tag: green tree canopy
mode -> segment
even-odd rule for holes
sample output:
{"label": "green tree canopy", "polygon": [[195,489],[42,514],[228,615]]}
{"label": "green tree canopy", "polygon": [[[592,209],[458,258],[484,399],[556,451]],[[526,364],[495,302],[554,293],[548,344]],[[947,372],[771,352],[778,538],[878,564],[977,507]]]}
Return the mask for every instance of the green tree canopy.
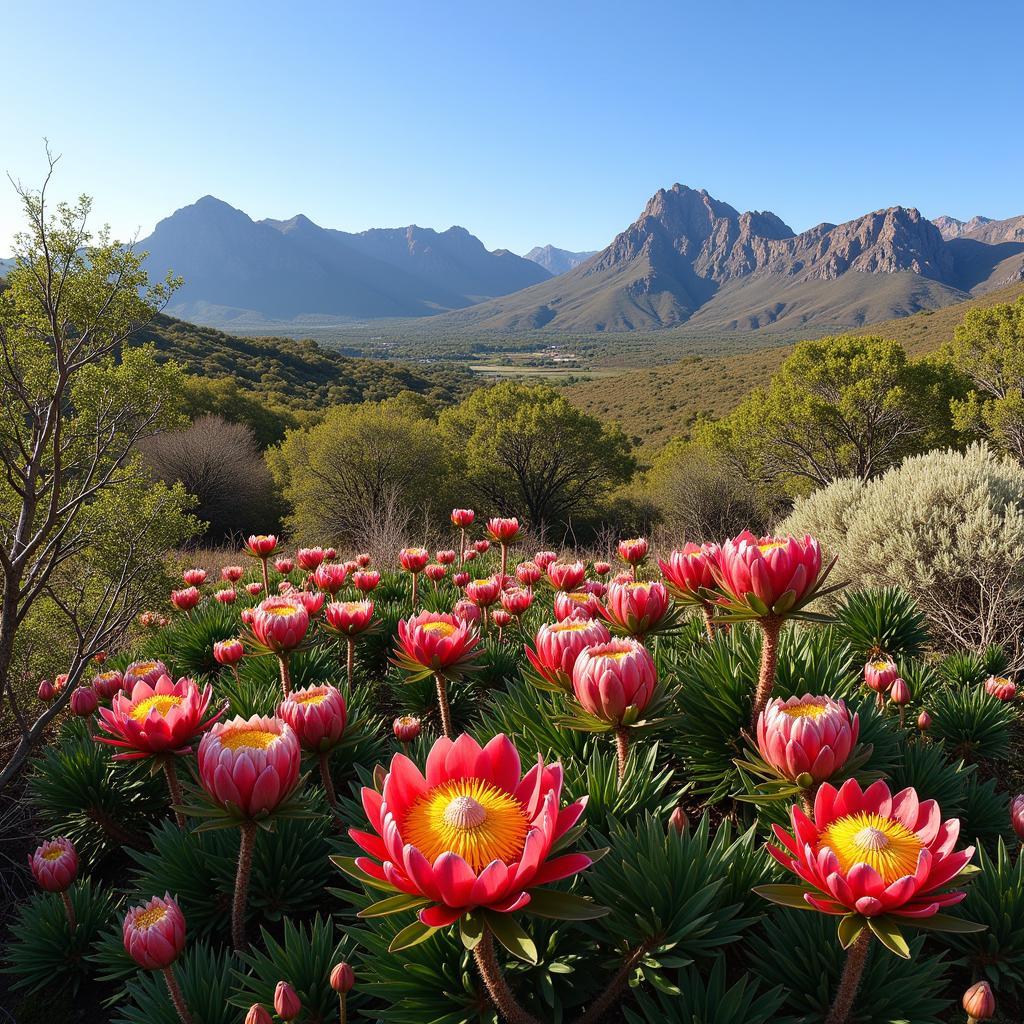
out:
{"label": "green tree canopy", "polygon": [[965,398],[953,401],[954,422],[960,430],[980,432],[996,447],[1024,464],[1024,297],[1013,303],[1006,303],[983,309],[970,309],[955,331],[953,340],[944,351],[948,364],[969,377],[973,388]]}
{"label": "green tree canopy", "polygon": [[477,392],[440,415],[439,424],[454,456],[461,464],[470,494],[498,512],[523,516],[530,526],[538,529],[566,523],[572,516],[588,510],[614,486],[628,482],[635,468],[628,440],[619,427],[606,424],[574,406],[550,386],[507,382]]}

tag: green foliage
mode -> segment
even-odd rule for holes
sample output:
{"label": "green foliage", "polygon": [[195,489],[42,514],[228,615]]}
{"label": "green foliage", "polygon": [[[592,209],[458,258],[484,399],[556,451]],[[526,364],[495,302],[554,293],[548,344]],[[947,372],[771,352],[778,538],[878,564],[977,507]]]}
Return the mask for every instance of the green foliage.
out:
{"label": "green foliage", "polygon": [[939,664],[938,670],[941,677],[949,686],[956,688],[977,687],[986,677],[985,667],[981,655],[974,651],[953,651],[942,660]]}
{"label": "green foliage", "polygon": [[54,893],[37,893],[21,904],[10,923],[10,938],[5,951],[3,973],[15,976],[12,987],[34,993],[66,986],[75,994],[92,972],[84,959],[93,943],[114,921],[118,905],[113,892],[80,878],[68,892],[74,910],[77,924],[74,930],[70,929],[61,897]]}
{"label": "green foliage", "polygon": [[975,841],[991,850],[1000,841],[1015,842],[1015,837],[1008,812],[1006,793],[998,791],[996,778],[982,779],[975,773],[967,777],[964,796],[965,809],[962,820],[961,835],[967,840]]}
{"label": "green foliage", "polygon": [[624,1015],[628,1024],[765,1024],[776,1019],[775,1014],[784,1000],[784,991],[781,985],[761,995],[757,982],[747,974],[730,986],[727,977],[725,956],[717,958],[706,980],[692,967],[681,970],[675,992],[649,994],[644,990],[637,990],[637,1010],[627,1008]]}
{"label": "green foliage", "polygon": [[221,604],[209,597],[187,614],[177,613],[171,620],[170,625],[156,634],[149,652],[153,657],[164,661],[176,676],[200,677],[218,672],[222,668],[213,657],[213,643],[237,636],[240,628],[237,610]]}
{"label": "green foliage", "polygon": [[959,817],[964,812],[967,784],[974,772],[974,766],[965,766],[963,761],[952,762],[947,759],[945,747],[941,742],[910,742],[903,738],[900,743],[900,755],[890,769],[888,783],[893,792],[912,786],[921,799],[934,799],[941,809],[943,818]]}
{"label": "green foliage", "polygon": [[541,754],[548,759],[562,759],[565,766],[578,762],[585,763],[587,754],[592,750],[591,741],[584,732],[560,728],[553,723],[567,711],[567,700],[560,695],[538,690],[524,682],[518,682],[505,692],[497,691],[491,694],[481,710],[473,732],[482,743],[499,732],[515,737],[521,751]]}
{"label": "green foliage", "polygon": [[[396,671],[392,671],[387,679],[392,701],[401,714],[411,714],[426,722],[436,722],[438,734],[440,731],[440,719],[436,683],[432,677],[411,679]],[[456,732],[469,728],[473,720],[479,692],[471,675],[457,681],[448,683],[447,692],[453,725]]]}
{"label": "green foliage", "polygon": [[535,530],[559,528],[574,518],[592,512],[595,498],[617,484],[629,481],[634,467],[626,437],[617,426],[608,425],[570,404],[563,396],[548,386],[506,382],[475,392],[461,404],[442,413],[438,424],[472,494],[505,514],[517,514]]}
{"label": "green foliage", "polygon": [[[751,971],[767,986],[783,985],[786,996],[777,1024],[821,1024],[833,1000],[847,956],[840,945],[836,933],[836,919],[827,915],[777,908],[748,939]],[[951,1001],[943,996],[947,983],[943,955],[923,955],[924,937],[919,935],[908,940],[912,956],[906,960],[888,953],[878,942],[872,942],[854,1008],[857,1024],[892,1024],[896,1020],[908,1024],[940,1024]]]}
{"label": "green foliage", "polygon": [[982,759],[997,760],[1005,758],[1009,751],[1010,727],[1014,720],[1013,708],[989,695],[982,686],[976,684],[962,688],[951,687],[937,691],[931,696],[929,709],[933,719],[930,734],[934,739],[943,740],[950,753],[971,763]]}
{"label": "green foliage", "polygon": [[929,640],[925,619],[911,596],[898,587],[881,587],[862,590],[846,589],[839,595],[836,612],[836,628],[840,637],[846,641],[859,659],[865,662],[881,652],[898,659],[918,657]]}

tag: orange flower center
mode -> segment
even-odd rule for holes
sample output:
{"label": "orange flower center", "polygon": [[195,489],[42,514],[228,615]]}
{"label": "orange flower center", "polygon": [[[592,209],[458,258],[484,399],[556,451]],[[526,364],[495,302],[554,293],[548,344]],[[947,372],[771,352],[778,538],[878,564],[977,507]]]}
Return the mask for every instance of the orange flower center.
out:
{"label": "orange flower center", "polygon": [[758,545],[760,552],[765,553],[777,549],[786,547],[788,542],[783,540],[773,540]]}
{"label": "orange flower center", "polygon": [[552,632],[570,632],[581,631],[590,628],[591,623],[578,621],[566,621],[558,624],[552,627]]}
{"label": "orange flower center", "polygon": [[55,861],[60,859],[64,854],[64,849],[57,845],[45,848],[41,855],[43,860],[50,861]]}
{"label": "orange flower center", "polygon": [[838,858],[841,872],[845,875],[858,863],[866,864],[878,872],[884,884],[888,885],[900,878],[914,873],[923,844],[902,822],[873,813],[859,812],[835,820],[820,833],[818,847],[831,847]]}
{"label": "orange flower center", "polygon": [[147,929],[157,924],[165,918],[167,914],[167,907],[158,905],[150,907],[137,914],[134,920],[135,927]]}
{"label": "orange flower center", "polygon": [[442,621],[435,621],[422,624],[421,629],[425,632],[435,634],[439,634],[443,637],[448,637],[455,633],[456,627],[450,623]]}
{"label": "orange flower center", "polygon": [[170,694],[157,694],[144,699],[135,706],[131,712],[131,718],[137,721],[143,721],[148,715],[154,708],[161,717],[165,717],[170,709],[180,705],[185,699],[181,696]]}
{"label": "orange flower center", "polygon": [[280,736],[277,732],[258,728],[241,727],[228,730],[220,734],[220,740],[222,747],[230,750],[247,749],[265,750]]}
{"label": "orange flower center", "polygon": [[796,718],[818,718],[826,713],[827,708],[824,702],[808,702],[810,703],[796,704],[781,709],[783,713],[789,717]]}
{"label": "orange flower center", "polygon": [[281,604],[263,608],[263,612],[282,617],[294,614],[298,611],[298,607],[292,604]]}
{"label": "orange flower center", "polygon": [[144,662],[136,665],[132,668],[132,674],[138,676],[146,675],[157,667],[155,662]]}
{"label": "orange flower center", "polygon": [[295,703],[303,705],[317,705],[321,703],[329,696],[326,690],[321,692],[313,692],[302,694],[293,694],[291,699]]}

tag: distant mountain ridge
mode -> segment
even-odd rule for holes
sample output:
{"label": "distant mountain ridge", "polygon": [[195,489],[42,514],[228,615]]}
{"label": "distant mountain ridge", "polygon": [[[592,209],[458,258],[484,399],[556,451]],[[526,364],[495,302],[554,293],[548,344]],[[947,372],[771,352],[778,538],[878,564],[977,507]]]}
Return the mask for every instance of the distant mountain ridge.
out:
{"label": "distant mountain ridge", "polygon": [[536,246],[524,255],[524,258],[533,261],[548,270],[550,274],[557,275],[567,272],[596,254],[596,251],[575,252],[558,248],[549,244],[544,246]]}
{"label": "distant mountain ridge", "polygon": [[440,232],[415,226],[350,233],[321,227],[302,214],[287,220],[253,221],[247,214],[210,195],[162,220],[139,247],[149,253],[147,268],[161,277],[169,267],[186,280],[168,308],[168,314],[220,326],[252,318],[285,321],[311,317],[349,319],[426,316],[527,287],[551,276],[541,267],[506,250],[488,251],[478,239],[460,226]]}
{"label": "distant mountain ridge", "polygon": [[939,216],[934,221],[944,239],[969,238],[989,244],[997,244],[1003,242],[1024,242],[1024,215],[998,220],[982,216],[976,216],[965,222],[949,216]]}

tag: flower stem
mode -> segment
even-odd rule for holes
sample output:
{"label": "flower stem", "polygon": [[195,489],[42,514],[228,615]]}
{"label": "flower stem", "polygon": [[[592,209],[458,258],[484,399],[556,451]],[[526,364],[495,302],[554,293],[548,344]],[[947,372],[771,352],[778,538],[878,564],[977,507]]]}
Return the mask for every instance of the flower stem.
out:
{"label": "flower stem", "polygon": [[354,668],[355,643],[354,638],[349,637],[347,643],[347,680],[349,689],[351,692]]}
{"label": "flower stem", "polygon": [[77,926],[77,920],[73,905],[68,890],[61,891],[61,896],[64,906],[70,931],[74,932]]}
{"label": "flower stem", "polygon": [[503,542],[501,545],[501,577],[502,585],[504,585],[507,567],[507,545]]}
{"label": "flower stem", "polygon": [[339,1024],[347,1024],[347,1000],[345,994],[339,994]]}
{"label": "flower stem", "polygon": [[173,973],[172,966],[164,967],[162,971],[172,1001],[182,1024],[192,1024],[192,1019],[180,987]]}
{"label": "flower stem", "polygon": [[247,948],[245,933],[245,918],[248,888],[252,865],[256,828],[255,822],[247,821],[241,825],[241,838],[232,911],[232,939],[235,950],[241,952]]}
{"label": "flower stem", "polygon": [[870,942],[870,932],[866,927],[849,950],[838,990],[825,1024],[847,1024],[861,979]]}
{"label": "flower stem", "polygon": [[539,1022],[519,1005],[507,983],[496,956],[493,939],[489,930],[485,925],[482,938],[473,951],[477,968],[493,1003],[508,1024],[539,1024]]}
{"label": "flower stem", "polygon": [[284,697],[287,698],[290,694],[292,685],[291,680],[289,661],[289,653],[282,653],[279,656],[281,685]]}
{"label": "flower stem", "polygon": [[462,527],[460,533],[460,540],[459,563],[460,569],[464,567],[465,561],[465,544],[466,532],[465,527]]}
{"label": "flower stem", "polygon": [[413,572],[412,575],[412,608],[414,612],[417,606],[418,584],[418,573]]}
{"label": "flower stem", "polygon": [[270,596],[270,587],[268,567],[268,558],[261,558],[262,573],[264,586],[265,596]]}
{"label": "flower stem", "polygon": [[705,601],[702,605],[703,614],[705,622],[705,631],[708,638],[711,642],[715,639],[714,612],[713,606]]}
{"label": "flower stem", "polygon": [[767,616],[758,620],[762,630],[762,644],[759,676],[753,704],[751,723],[751,732],[756,734],[757,722],[769,699],[774,685],[778,653],[778,643],[782,620],[774,616]]}
{"label": "flower stem", "polygon": [[321,752],[319,755],[319,767],[328,802],[333,809],[337,810],[337,800],[334,786],[330,771],[329,760],[329,752]]}
{"label": "flower stem", "polygon": [[448,700],[446,680],[442,674],[438,673],[435,677],[437,690],[438,700],[442,724],[443,735],[448,738],[452,737],[452,726],[450,709]]}
{"label": "flower stem", "polygon": [[629,738],[628,731],[621,727],[615,730],[615,739],[616,743],[618,767],[617,772],[617,780],[620,786],[625,777],[629,750]]}
{"label": "flower stem", "polygon": [[800,797],[801,806],[807,816],[813,819],[814,809],[814,791],[809,788],[801,790]]}
{"label": "flower stem", "polygon": [[186,826],[186,821],[183,813],[178,809],[183,803],[183,796],[172,755],[163,759],[163,766],[173,809],[178,828],[184,830]]}
{"label": "flower stem", "polygon": [[646,941],[632,951],[622,966],[612,978],[608,985],[576,1022],[576,1024],[593,1024],[604,1019],[607,1012],[616,1002],[626,987],[637,965],[648,954],[649,945]]}

